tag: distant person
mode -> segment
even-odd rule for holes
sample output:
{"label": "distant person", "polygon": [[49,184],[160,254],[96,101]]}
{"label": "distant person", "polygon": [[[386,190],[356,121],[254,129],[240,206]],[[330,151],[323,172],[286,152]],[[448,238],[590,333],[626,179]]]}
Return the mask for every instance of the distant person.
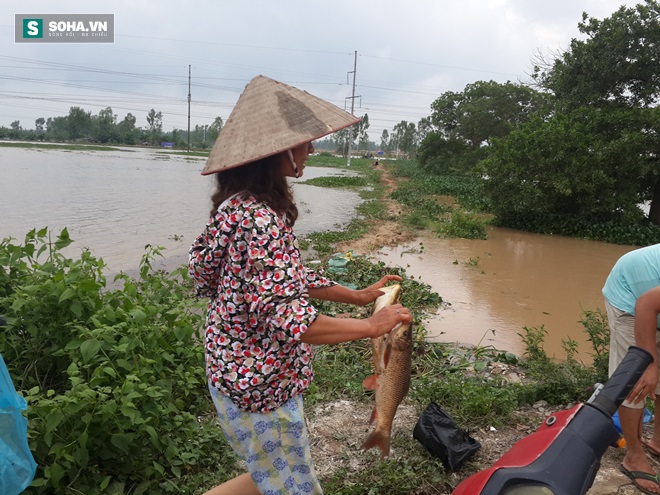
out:
{"label": "distant person", "polygon": [[211,489],[206,495],[264,495],[323,494],[311,458],[303,411],[302,394],[313,381],[312,344],[333,344],[383,335],[399,323],[411,321],[410,311],[399,304],[385,308],[366,319],[336,318],[319,314],[309,299],[317,299],[361,305],[369,304],[384,293],[378,289],[401,277],[388,275],[365,289],[355,290],[339,285],[304,266],[293,227],[299,214],[287,178],[302,176],[307,158],[314,150],[312,141],[353,124],[360,120],[327,102],[298,89],[259,75],[247,85],[215,143],[202,174],[215,174],[216,190],[213,195],[210,221],[191,247],[189,271],[196,285],[197,295],[209,298],[204,341],[209,389],[223,430],[232,449],[246,463],[248,472]]}
{"label": "distant person", "polygon": [[[643,447],[652,455],[660,458],[660,391],[658,358],[660,354],[660,243],[626,253],[616,262],[607,279],[603,290],[610,331],[610,349],[609,372],[613,372],[626,354],[629,346],[635,345],[649,351],[655,360],[646,370],[619,409],[619,416],[622,432],[626,442],[626,450],[621,469],[643,493],[660,493],[660,481],[646,456]],[[642,424],[645,399],[649,394],[655,402],[655,417],[652,439],[648,442],[642,442]]]}
{"label": "distant person", "polygon": [[377,159],[373,164],[374,167],[377,167],[379,165],[379,161]]}

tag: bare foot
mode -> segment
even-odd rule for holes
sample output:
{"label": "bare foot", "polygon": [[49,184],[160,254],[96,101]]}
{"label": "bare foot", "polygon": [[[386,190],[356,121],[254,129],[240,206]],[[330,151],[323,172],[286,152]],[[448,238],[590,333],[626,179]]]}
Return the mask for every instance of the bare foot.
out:
{"label": "bare foot", "polygon": [[645,455],[637,456],[631,456],[629,452],[624,459],[622,465],[622,472],[628,476],[638,488],[641,488],[651,493],[660,493],[660,484],[658,483],[658,479],[653,469],[650,465]]}

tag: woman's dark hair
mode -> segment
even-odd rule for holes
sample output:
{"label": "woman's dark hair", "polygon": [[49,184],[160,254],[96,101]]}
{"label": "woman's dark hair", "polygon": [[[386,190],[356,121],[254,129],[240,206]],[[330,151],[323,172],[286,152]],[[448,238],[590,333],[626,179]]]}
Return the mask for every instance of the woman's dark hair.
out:
{"label": "woman's dark hair", "polygon": [[216,190],[211,197],[212,203],[211,215],[215,215],[219,206],[228,198],[237,193],[244,191],[251,193],[255,198],[267,204],[276,212],[284,217],[288,226],[293,227],[298,216],[298,209],[294,202],[292,190],[286,178],[280,171],[280,155],[277,154],[247,164],[216,173]]}

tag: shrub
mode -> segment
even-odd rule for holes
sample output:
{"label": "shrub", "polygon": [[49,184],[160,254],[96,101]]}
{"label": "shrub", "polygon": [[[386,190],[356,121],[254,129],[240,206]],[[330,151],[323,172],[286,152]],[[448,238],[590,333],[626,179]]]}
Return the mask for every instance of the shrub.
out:
{"label": "shrub", "polygon": [[167,493],[193,493],[179,478],[215,468],[229,457],[220,429],[207,419],[210,408],[204,373],[203,348],[196,333],[202,326],[198,304],[189,297],[190,285],[182,268],[170,274],[152,273],[151,262],[162,248],[149,248],[142,260],[138,281],[121,274],[116,279],[124,284],[122,290],[105,290],[104,264],[85,250],[77,260],[66,258],[60,251],[72,242],[65,229],[53,243],[46,229],[28,233],[22,246],[6,238],[0,245],[0,313],[8,318],[0,348],[17,387],[28,399],[29,445],[39,466],[35,480],[27,492],[36,494]]}

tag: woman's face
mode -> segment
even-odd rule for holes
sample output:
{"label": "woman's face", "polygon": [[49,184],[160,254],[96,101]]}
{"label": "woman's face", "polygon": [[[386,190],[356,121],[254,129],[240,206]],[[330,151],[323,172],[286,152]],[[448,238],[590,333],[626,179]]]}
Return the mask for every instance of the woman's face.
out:
{"label": "woman's face", "polygon": [[[291,149],[293,158],[298,170],[298,177],[302,177],[306,161],[310,154],[314,152],[312,141]],[[281,168],[282,174],[287,177],[296,177],[293,164],[292,164],[288,152],[282,153]]]}

